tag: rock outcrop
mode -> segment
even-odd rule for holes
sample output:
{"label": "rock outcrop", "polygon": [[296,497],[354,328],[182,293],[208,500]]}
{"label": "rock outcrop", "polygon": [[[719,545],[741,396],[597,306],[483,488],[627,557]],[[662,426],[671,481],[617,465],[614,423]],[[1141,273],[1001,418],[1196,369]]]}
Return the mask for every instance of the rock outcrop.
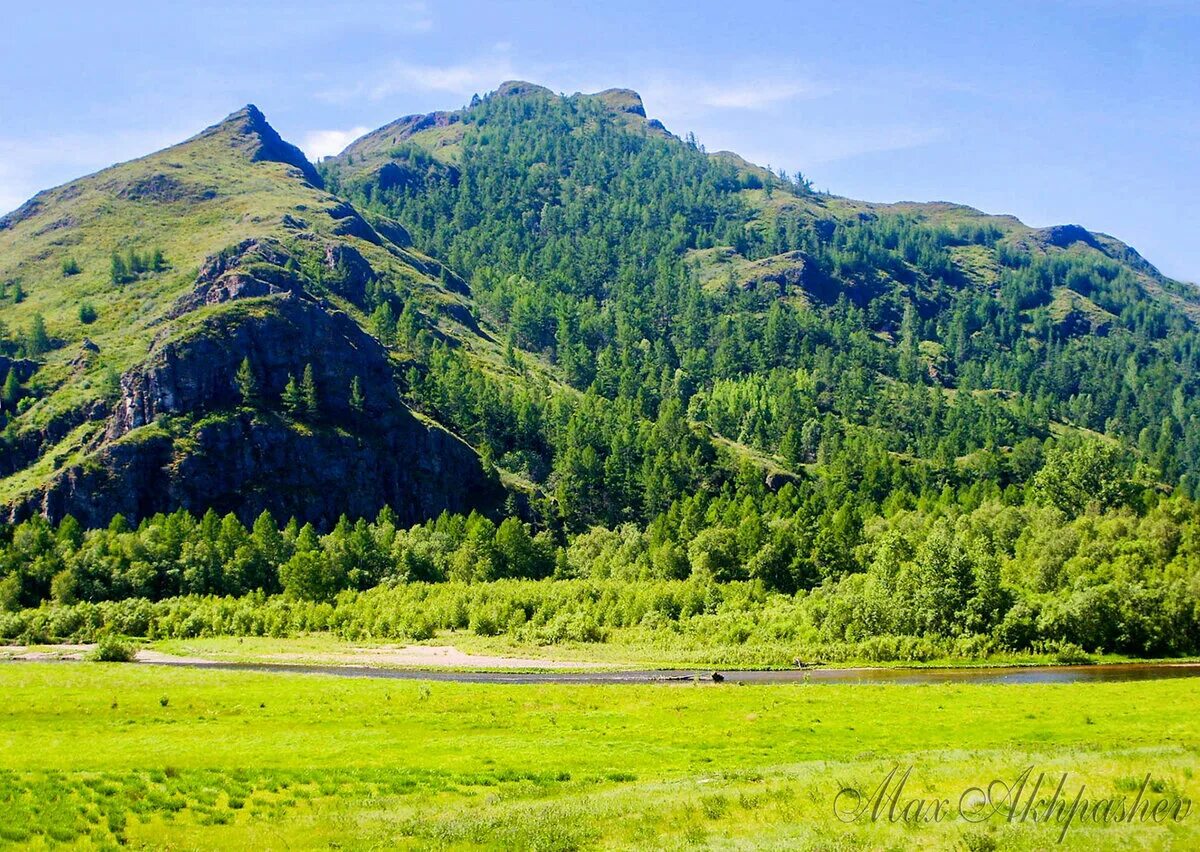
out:
{"label": "rock outcrop", "polygon": [[[369,517],[388,504],[405,523],[416,523],[444,511],[492,510],[503,501],[503,489],[471,447],[445,430],[418,419],[401,400],[389,352],[351,318],[309,290],[288,250],[275,240],[251,238],[207,259],[192,291],[176,303],[167,326],[144,361],[121,376],[119,397],[112,406],[86,411],[88,417],[108,417],[102,439],[83,460],[60,471],[44,490],[11,506],[10,519],[40,512],[55,520],[69,513],[88,526],[104,525],[117,512],[132,520],[182,507],[194,512],[234,512],[248,523],[266,508],[281,520],[292,516],[327,528],[342,514]],[[359,300],[374,271],[360,253],[345,244],[330,244],[320,257],[344,297]],[[281,395],[290,379],[299,380],[308,366],[312,369],[319,411],[293,419],[281,410]],[[248,407],[236,376],[244,359],[250,363],[259,394]],[[362,398],[351,400],[353,383],[359,386]]]}

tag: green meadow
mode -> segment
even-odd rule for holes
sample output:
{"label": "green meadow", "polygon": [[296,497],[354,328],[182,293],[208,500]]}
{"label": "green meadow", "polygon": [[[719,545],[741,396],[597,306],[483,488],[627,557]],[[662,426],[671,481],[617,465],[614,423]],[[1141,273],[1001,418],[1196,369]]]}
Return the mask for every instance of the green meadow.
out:
{"label": "green meadow", "polygon": [[[0,663],[0,842],[22,847],[321,848],[494,848],[517,849],[664,848],[903,848],[1022,849],[1067,848],[1196,848],[1200,843],[1200,813],[1133,821],[1062,820],[1006,819],[1002,810],[980,821],[914,815],[913,802],[958,801],[965,791],[998,780],[1010,785],[1030,766],[1048,779],[1036,797],[1046,801],[1064,772],[1069,798],[1184,802],[1200,795],[1200,681],[1186,680],[1096,685],[871,686],[686,684],[631,686],[454,684],[60,662]],[[897,766],[893,779],[909,772],[896,806],[849,822],[847,787],[860,790],[865,801]]]}

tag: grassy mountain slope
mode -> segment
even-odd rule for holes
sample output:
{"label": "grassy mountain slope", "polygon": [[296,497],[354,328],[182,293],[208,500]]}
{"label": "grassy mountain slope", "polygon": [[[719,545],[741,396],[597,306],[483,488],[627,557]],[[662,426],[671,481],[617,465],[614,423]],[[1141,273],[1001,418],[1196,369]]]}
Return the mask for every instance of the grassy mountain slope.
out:
{"label": "grassy mountain slope", "polygon": [[[370,226],[352,207],[323,190],[321,178],[298,150],[281,139],[252,105],[180,145],[41,193],[0,223],[0,280],[7,283],[3,313],[9,358],[39,364],[9,408],[0,497],[20,513],[37,507],[58,514],[72,510],[100,523],[117,507],[136,515],[181,502],[203,511],[203,500],[248,512],[267,504],[286,510],[269,499],[245,500],[234,483],[191,491],[184,474],[172,480],[178,493],[121,500],[112,491],[132,485],[124,473],[106,484],[86,485],[94,470],[101,479],[131,462],[114,460],[113,446],[168,442],[155,460],[179,471],[193,454],[199,425],[238,415],[235,373],[243,357],[252,360],[264,397],[278,397],[290,374],[299,379],[307,363],[314,363],[318,390],[328,399],[330,417],[309,442],[304,424],[260,411],[241,432],[262,426],[290,437],[299,453],[311,442],[330,441],[339,431],[360,432],[337,416],[337,402],[348,394],[347,358],[322,360],[348,347],[377,386],[365,388],[368,397],[395,398],[398,367],[384,350],[364,352],[373,341],[361,329],[364,291],[384,289],[397,303],[411,300],[435,334],[475,336],[452,317],[466,317],[462,295],[442,286],[440,265],[405,248],[402,228]],[[120,414],[136,402],[137,382],[160,376],[150,367],[167,360],[180,386],[150,389],[161,397],[133,420]],[[274,322],[287,314],[282,334],[335,328],[326,347],[280,346],[268,365]],[[396,397],[394,406],[414,440],[433,428],[448,453],[470,466],[474,453],[441,430],[416,422]],[[158,251],[163,259],[158,270],[114,272],[114,255],[127,266]],[[30,341],[35,318],[44,325],[48,341],[40,347]],[[448,502],[436,499],[412,518],[444,505],[463,506],[461,493]],[[185,400],[180,392],[203,376],[205,386]],[[153,476],[133,491],[167,486]],[[297,500],[291,507],[303,517],[316,517]],[[242,328],[246,345],[235,344],[233,328]],[[163,436],[161,417],[175,418]],[[258,468],[251,459],[244,474],[250,478]],[[393,489],[393,501],[411,502]],[[253,487],[270,488],[270,476]],[[360,503],[358,512],[378,507]]]}

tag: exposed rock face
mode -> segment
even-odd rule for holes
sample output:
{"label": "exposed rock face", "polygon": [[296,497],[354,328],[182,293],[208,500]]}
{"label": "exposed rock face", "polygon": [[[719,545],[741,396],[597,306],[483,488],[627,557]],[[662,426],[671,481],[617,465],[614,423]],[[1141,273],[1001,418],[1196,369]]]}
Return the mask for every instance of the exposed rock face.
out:
{"label": "exposed rock face", "polygon": [[15,371],[19,381],[23,382],[27,381],[37,369],[39,365],[34,360],[23,358],[10,358],[6,356],[0,355],[0,377],[5,377],[7,376],[10,370]]}
{"label": "exposed rock face", "polygon": [[[445,511],[494,510],[503,499],[503,489],[468,445],[444,430],[418,420],[400,399],[389,353],[353,319],[308,292],[286,250],[274,240],[247,240],[209,259],[200,270],[194,290],[178,302],[173,313],[179,327],[168,327],[143,363],[125,373],[101,443],[84,462],[61,471],[44,492],[10,508],[13,520],[39,511],[56,520],[69,513],[88,526],[105,525],[116,512],[135,519],[181,507],[194,512],[235,512],[248,523],[265,508],[281,520],[291,516],[328,527],[342,514],[369,517],[388,504],[409,524]],[[374,271],[352,246],[326,246],[323,261],[348,298],[361,292]],[[312,365],[320,413],[295,422],[280,411],[280,397],[290,377],[300,379],[307,365]],[[261,395],[256,409],[245,409],[236,376],[243,359],[249,359]],[[357,378],[363,397],[361,409],[351,405],[351,385]],[[79,412],[79,422],[109,415],[105,408]],[[198,307],[222,305],[201,318],[187,315]]]}
{"label": "exposed rock face", "polygon": [[242,359],[250,359],[265,400],[278,400],[290,376],[299,379],[307,364],[312,366],[324,417],[335,423],[347,418],[349,390],[355,376],[363,387],[370,421],[382,427],[392,413],[411,418],[398,396],[390,363],[383,347],[343,313],[327,309],[296,292],[280,293],[210,317],[195,328],[158,346],[146,362],[121,377],[121,392],[106,434],[112,440],[165,415],[176,415],[232,407],[242,403],[235,377]]}
{"label": "exposed rock face", "polygon": [[26,220],[38,215],[42,207],[42,201],[46,196],[46,190],[39,193],[12,212],[0,217],[0,230],[6,230]]}
{"label": "exposed rock face", "polygon": [[194,289],[180,298],[168,316],[177,317],[206,305],[217,304],[235,299],[256,297],[298,290],[301,285],[298,276],[286,268],[291,256],[282,246],[271,240],[258,240],[250,239],[209,257],[200,269]]}
{"label": "exposed rock face", "polygon": [[380,215],[373,217],[371,223],[377,232],[397,247],[406,248],[412,246],[412,238],[408,231],[398,222],[388,217]]}
{"label": "exposed rock face", "polygon": [[811,267],[811,260],[803,251],[791,251],[786,253],[762,259],[751,264],[744,285],[751,290],[768,283],[777,285],[781,293],[785,293],[792,289],[812,286],[814,278]]}
{"label": "exposed rock face", "polygon": [[1042,229],[1034,234],[1043,244],[1063,248],[1077,242],[1081,242],[1096,248],[1096,242],[1091,233],[1081,226],[1077,225],[1060,225]]}
{"label": "exposed rock face", "polygon": [[335,234],[343,236],[352,236],[377,245],[381,244],[381,238],[370,225],[351,205],[343,202],[331,207],[326,211],[328,215],[337,220],[333,230]]}
{"label": "exposed rock face", "polygon": [[332,290],[356,305],[362,306],[365,302],[366,287],[374,277],[375,273],[369,263],[356,248],[342,244],[329,244],[324,249],[324,263],[328,271],[325,282]]}
{"label": "exposed rock face", "polygon": [[528,96],[532,95],[541,96],[553,96],[553,92],[545,87],[525,81],[510,80],[504,82],[492,93],[492,97],[499,98]]}
{"label": "exposed rock face", "polygon": [[474,451],[446,431],[427,428],[410,416],[389,430],[364,439],[334,429],[300,430],[278,417],[246,413],[202,423],[183,446],[164,433],[130,437],[104,447],[93,464],[68,469],[40,498],[14,510],[14,518],[41,512],[54,519],[69,513],[86,526],[104,526],[116,512],[133,519],[182,507],[198,515],[212,508],[220,513],[233,512],[248,524],[265,509],[279,520],[294,517],[327,529],[344,513],[351,517],[372,516],[384,505],[390,505],[405,524],[417,523],[447,510],[455,512],[496,509],[503,498],[499,482],[483,474]]}
{"label": "exposed rock face", "polygon": [[201,187],[162,173],[158,173],[110,187],[118,198],[125,200],[167,203],[182,201],[203,201],[216,197],[217,191],[211,187]]}
{"label": "exposed rock face", "polygon": [[642,99],[636,91],[622,88],[612,88],[597,93],[592,96],[603,101],[615,111],[634,115],[645,118],[646,114]]}
{"label": "exposed rock face", "polygon": [[323,179],[299,148],[285,141],[270,125],[260,110],[251,104],[229,116],[222,122],[203,131],[198,138],[217,136],[228,136],[231,146],[245,150],[252,162],[269,161],[287,164],[298,170],[305,180],[314,187],[323,187]]}
{"label": "exposed rock face", "polygon": [[[307,295],[293,253],[273,239],[250,239],[209,258],[200,269],[194,289],[180,298],[170,312],[170,317],[178,317],[205,305],[218,304],[236,299],[254,298],[290,292]],[[334,243],[307,249],[322,252],[322,263],[326,270],[323,279],[326,289],[360,306],[364,303],[366,286],[376,276],[368,261],[354,247],[343,244]]]}

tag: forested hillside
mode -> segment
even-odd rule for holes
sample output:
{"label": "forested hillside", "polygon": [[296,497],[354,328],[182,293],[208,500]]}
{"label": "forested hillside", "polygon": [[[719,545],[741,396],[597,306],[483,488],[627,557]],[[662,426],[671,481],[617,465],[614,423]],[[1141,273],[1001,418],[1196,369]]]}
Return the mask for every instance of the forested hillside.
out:
{"label": "forested hillside", "polygon": [[[96,601],[278,592],[293,600],[338,601],[335,612],[380,606],[374,586],[553,578],[581,597],[568,606],[557,592],[483,592],[450,614],[352,620],[356,631],[391,636],[459,628],[597,641],[609,626],[688,631],[692,615],[717,619],[731,643],[757,635],[827,646],[913,635],[995,649],[1072,646],[1145,655],[1200,653],[1200,387],[1200,291],[1165,277],[1121,241],[1071,225],[1041,229],[953,204],[871,204],[814,192],[801,176],[774,173],[669,133],[627,89],[564,97],[527,83],[509,83],[460,110],[398,119],[313,168],[252,110],[180,146],[43,194],[0,222],[5,427],[0,492],[11,509],[0,569],[0,604],[12,611],[54,599],[70,617],[57,627],[28,613],[0,622],[0,632],[84,635],[130,609],[88,607]],[[590,582],[661,592],[662,606],[617,607]],[[263,619],[235,627],[215,615],[195,631],[271,630]],[[392,591],[394,607],[411,610],[426,592]]]}

